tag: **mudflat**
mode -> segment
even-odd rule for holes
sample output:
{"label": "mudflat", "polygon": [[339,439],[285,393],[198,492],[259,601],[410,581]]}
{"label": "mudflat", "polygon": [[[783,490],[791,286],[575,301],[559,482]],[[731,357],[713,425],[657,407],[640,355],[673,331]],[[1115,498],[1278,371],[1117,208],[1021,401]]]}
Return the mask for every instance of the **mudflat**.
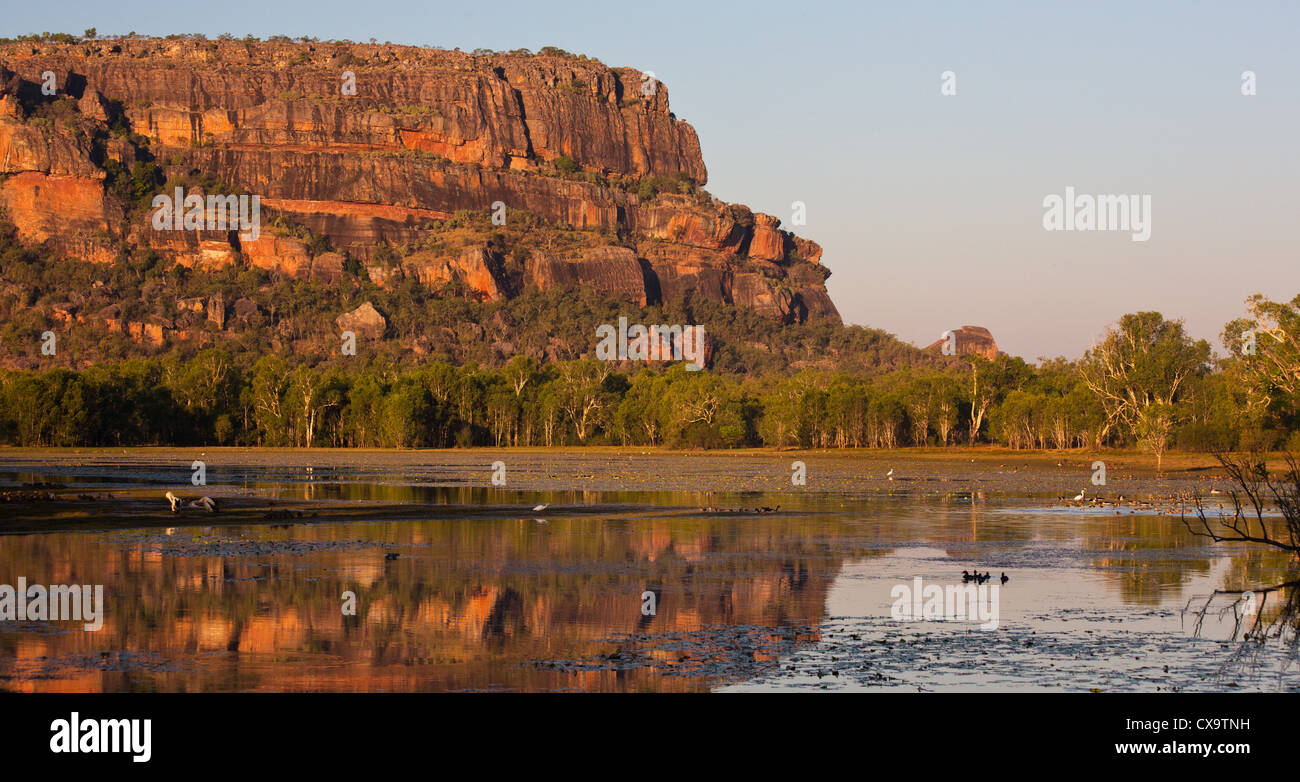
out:
{"label": "mudflat", "polygon": [[[28,532],[98,525],[110,528],[185,523],[256,523],[511,514],[544,503],[562,502],[576,510],[605,511],[610,501],[630,509],[645,504],[744,511],[746,494],[763,494],[766,508],[797,508],[807,498],[832,495],[844,501],[874,497],[1013,499],[1067,505],[1083,491],[1084,502],[1178,512],[1194,499],[1229,489],[1222,469],[1210,454],[1168,454],[1159,473],[1153,457],[1135,452],[1034,452],[984,448],[877,450],[788,450],[676,451],[616,447],[411,450],[225,448],[192,448],[0,449],[0,532]],[[186,497],[211,496],[222,505],[216,515],[173,514],[164,495],[169,490]],[[201,464],[204,486],[193,481]]]}
{"label": "mudflat", "polygon": [[[1032,496],[1093,486],[1094,462],[1104,462],[1107,482],[1095,493],[1168,494],[1221,484],[1225,477],[1212,454],[1167,454],[1159,472],[1151,455],[1130,450],[1082,451],[1021,451],[992,448],[861,450],[790,450],[678,451],[624,447],[393,450],[389,449],[291,449],[236,447],[42,449],[0,448],[0,472],[67,473],[90,477],[97,472],[107,477],[129,470],[145,472],[160,479],[175,474],[177,484],[189,483],[193,460],[203,460],[209,475],[239,475],[241,470],[277,472],[296,471],[319,478],[331,471],[356,471],[441,486],[492,485],[493,462],[505,462],[507,488],[532,491],[580,489],[607,491],[726,491],[738,489],[777,491],[793,488],[840,492],[908,488],[943,492],[932,484],[968,483],[989,491]],[[791,485],[792,463],[803,462],[807,469],[807,487]]]}

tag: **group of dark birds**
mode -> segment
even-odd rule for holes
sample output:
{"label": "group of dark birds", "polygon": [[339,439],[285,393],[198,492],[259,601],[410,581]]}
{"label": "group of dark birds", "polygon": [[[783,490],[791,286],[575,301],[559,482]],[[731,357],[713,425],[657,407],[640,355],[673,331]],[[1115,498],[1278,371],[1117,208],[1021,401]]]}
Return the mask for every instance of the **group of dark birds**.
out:
{"label": "group of dark birds", "polygon": [[[963,569],[962,574],[964,583],[974,582],[978,584],[984,584],[992,578],[990,573],[981,574],[977,571],[974,573],[969,573]],[[1009,577],[1002,571],[1000,579],[1000,584],[1005,584],[1009,581]]]}

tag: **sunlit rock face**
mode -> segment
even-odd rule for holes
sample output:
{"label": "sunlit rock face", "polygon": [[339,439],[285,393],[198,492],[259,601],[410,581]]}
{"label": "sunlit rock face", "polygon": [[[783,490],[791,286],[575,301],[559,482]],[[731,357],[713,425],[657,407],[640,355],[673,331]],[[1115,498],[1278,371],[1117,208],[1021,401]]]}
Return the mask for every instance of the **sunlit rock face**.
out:
{"label": "sunlit rock face", "polygon": [[544,253],[534,253],[527,270],[528,277],[541,289],[568,288],[586,285],[603,294],[645,305],[650,297],[647,292],[646,276],[633,250],[621,247],[599,247],[563,255]]}
{"label": "sunlit rock face", "polygon": [[[1000,351],[991,333],[987,328],[967,325],[952,330],[952,339],[953,349],[950,355],[978,355],[991,360],[997,358]],[[946,336],[926,347],[926,351],[942,355],[944,347],[949,341]]]}
{"label": "sunlit rock face", "polygon": [[[543,289],[583,286],[646,305],[689,294],[752,308],[780,322],[841,320],[826,292],[820,246],[782,229],[780,219],[713,199],[701,190],[708,176],[695,130],[670,112],[667,87],[645,73],[570,55],[481,54],[388,45],[147,39],[11,44],[0,45],[0,203],[26,241],[48,241],[77,256],[108,263],[133,247],[150,248],[176,263],[204,271],[242,263],[295,278],[338,281],[351,259],[381,286],[412,277],[433,285],[454,283],[474,297],[490,300],[517,295],[530,284]],[[192,231],[188,235],[146,230],[126,216],[140,212],[127,193],[135,165],[153,161],[167,177],[198,173],[238,194],[258,195],[267,214],[296,229],[241,238],[234,232]],[[465,211],[485,216],[498,205],[541,218],[532,238],[563,235],[562,249],[519,261],[519,273],[509,279],[501,258],[482,236],[445,241],[449,219]],[[47,96],[41,89],[52,73],[58,92]]]}

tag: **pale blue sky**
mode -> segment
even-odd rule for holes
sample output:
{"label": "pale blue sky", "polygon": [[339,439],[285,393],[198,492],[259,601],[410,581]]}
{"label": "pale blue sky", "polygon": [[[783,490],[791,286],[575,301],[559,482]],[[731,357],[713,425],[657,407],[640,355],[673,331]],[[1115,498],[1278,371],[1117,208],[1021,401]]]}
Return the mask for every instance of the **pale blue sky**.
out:
{"label": "pale blue sky", "polygon": [[[1242,299],[1255,291],[1286,300],[1300,292],[1300,239],[1295,236],[1300,127],[1300,5],[1282,2],[899,3],[515,2],[226,2],[204,7],[125,0],[108,5],[75,0],[57,5],[11,4],[0,36],[42,31],[161,34],[180,32],[305,35],[472,49],[554,46],[653,72],[668,86],[674,112],[698,129],[713,194],[789,220],[791,201],[807,203],[808,225],[795,230],[823,244],[831,294],[846,321],[882,328],[923,346],[954,325],[988,326],[1005,350],[1032,359],[1040,355],[1077,357],[1120,314],[1147,308],[1185,319],[1195,335],[1216,341],[1224,322],[1243,313]],[[1080,193],[1150,193],[1154,225],[1150,242],[1131,242],[1128,233],[1047,232],[1042,229],[1043,197],[1071,185]],[[940,73],[957,73],[957,96],[940,95]],[[1258,95],[1241,95],[1241,72],[1256,71]]]}

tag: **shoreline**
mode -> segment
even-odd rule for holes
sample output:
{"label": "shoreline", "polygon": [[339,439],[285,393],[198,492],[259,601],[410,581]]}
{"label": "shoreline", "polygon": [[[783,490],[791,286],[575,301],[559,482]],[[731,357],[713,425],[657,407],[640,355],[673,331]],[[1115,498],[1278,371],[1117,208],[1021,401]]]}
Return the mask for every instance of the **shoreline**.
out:
{"label": "shoreline", "polygon": [[[1131,452],[1033,452],[998,449],[799,450],[677,451],[600,446],[561,448],[389,450],[162,447],[95,449],[0,449],[0,500],[1,532],[36,531],[76,524],[163,524],[343,521],[359,518],[399,519],[448,513],[510,515],[544,502],[577,508],[600,505],[635,514],[671,508],[688,514],[702,508],[799,507],[829,495],[850,507],[885,497],[914,502],[1030,501],[1070,509],[1067,499],[1085,491],[1080,513],[1094,500],[1103,508],[1136,501],[1167,510],[1195,497],[1223,504],[1232,486],[1211,454],[1166,454],[1164,472],[1156,474],[1153,455]],[[221,514],[172,514],[162,494],[169,489],[185,497],[209,494],[223,505]],[[191,484],[193,460],[203,460],[207,483],[200,488]],[[1093,482],[1097,461],[1105,463],[1105,484]],[[504,464],[504,483],[494,483],[494,464]],[[800,462],[806,483],[795,482]]]}
{"label": "shoreline", "polygon": [[[967,458],[1041,460],[1068,458],[1075,460],[1116,459],[1146,463],[1154,471],[1155,455],[1133,448],[1117,448],[1097,450],[1075,449],[1014,449],[993,445],[940,447],[936,446],[885,448],[817,448],[765,447],[722,449],[674,449],[661,446],[605,445],[575,446],[480,446],[439,448],[275,447],[269,446],[171,445],[68,447],[0,445],[0,465],[15,455],[46,455],[61,456],[107,454],[152,454],[204,452],[262,454],[390,454],[394,455],[507,453],[572,455],[597,454],[678,456],[715,458],[724,457],[807,455],[830,458],[943,460],[950,458]],[[1167,472],[1216,465],[1214,454],[1206,452],[1166,451],[1164,458]],[[1269,451],[1266,455],[1270,464],[1285,457],[1286,451]],[[1233,451],[1237,456],[1246,452]]]}

